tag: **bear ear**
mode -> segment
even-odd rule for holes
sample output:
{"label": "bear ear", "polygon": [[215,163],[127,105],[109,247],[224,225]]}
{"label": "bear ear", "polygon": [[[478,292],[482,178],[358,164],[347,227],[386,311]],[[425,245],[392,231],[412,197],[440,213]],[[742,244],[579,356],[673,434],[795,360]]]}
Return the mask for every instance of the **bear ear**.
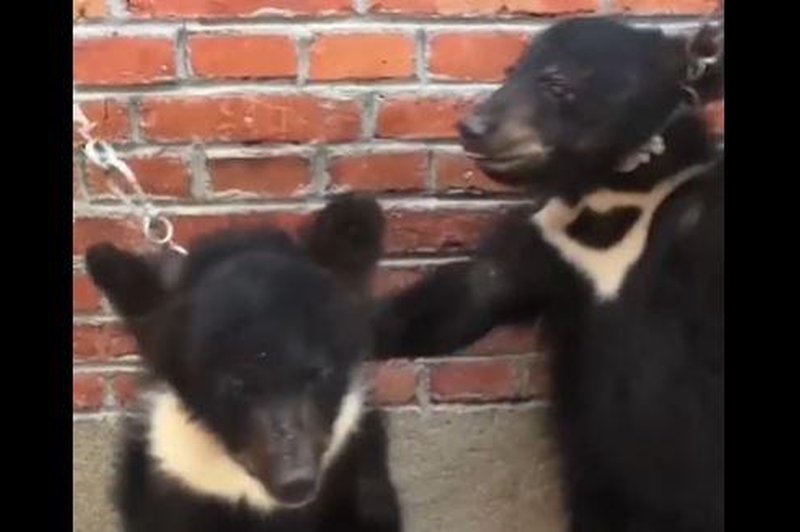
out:
{"label": "bear ear", "polygon": [[183,263],[183,255],[171,250],[165,250],[149,256],[142,256],[121,250],[108,242],[90,247],[86,254],[86,262],[88,273],[92,280],[109,299],[114,308],[124,319],[131,319],[143,316],[151,312],[161,303],[168,292],[176,283]]}
{"label": "bear ear", "polygon": [[313,260],[318,264],[331,271],[340,282],[347,288],[361,294],[366,292],[371,275],[383,251],[383,237],[385,222],[381,207],[373,198],[351,194],[345,194],[334,197],[319,213],[303,235],[304,243]]}

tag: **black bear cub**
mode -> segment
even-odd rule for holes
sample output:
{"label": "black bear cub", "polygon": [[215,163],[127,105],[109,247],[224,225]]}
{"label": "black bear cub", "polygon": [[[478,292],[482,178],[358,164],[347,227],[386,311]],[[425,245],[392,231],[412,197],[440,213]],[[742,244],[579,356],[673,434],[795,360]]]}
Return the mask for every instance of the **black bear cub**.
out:
{"label": "black bear cub", "polygon": [[140,257],[105,243],[91,248],[86,255],[89,273],[134,334],[149,372],[139,411],[131,418],[125,438],[115,498],[126,532],[290,532],[365,531],[398,532],[402,526],[397,497],[389,475],[384,427],[377,411],[364,413],[360,364],[372,349],[366,295],[369,277],[381,253],[384,217],[374,200],[342,195],[321,210],[299,244],[285,233],[270,229],[221,232],[196,242],[186,256],[165,252]]}
{"label": "black bear cub", "polygon": [[550,347],[554,425],[563,459],[563,474],[571,532],[719,532],[723,531],[724,340],[724,168],[722,155],[707,127],[700,104],[723,94],[723,31],[708,25],[691,36],[670,36],[651,28],[637,28],[598,17],[561,21],[541,33],[502,86],[459,124],[463,148],[489,177],[527,190],[534,202],[503,217],[469,262],[449,264],[387,302],[378,319],[378,352],[387,355],[425,355],[445,353],[472,342],[498,324],[537,319]]}

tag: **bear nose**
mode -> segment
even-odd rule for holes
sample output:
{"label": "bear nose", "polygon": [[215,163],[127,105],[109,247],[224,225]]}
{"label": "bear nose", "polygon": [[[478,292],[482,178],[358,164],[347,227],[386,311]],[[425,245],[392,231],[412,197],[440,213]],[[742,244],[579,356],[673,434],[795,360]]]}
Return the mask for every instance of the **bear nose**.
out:
{"label": "bear nose", "polygon": [[488,119],[482,114],[478,113],[474,113],[461,121],[458,126],[461,134],[465,139],[479,139],[488,133]]}

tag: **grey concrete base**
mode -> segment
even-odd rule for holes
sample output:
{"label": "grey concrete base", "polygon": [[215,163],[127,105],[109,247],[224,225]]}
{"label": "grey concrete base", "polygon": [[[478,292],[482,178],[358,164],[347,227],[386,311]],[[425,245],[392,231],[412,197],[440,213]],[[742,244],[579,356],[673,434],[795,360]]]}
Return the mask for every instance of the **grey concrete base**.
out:
{"label": "grey concrete base", "polygon": [[[556,465],[544,425],[544,410],[530,407],[500,407],[426,412],[397,411],[390,414],[392,472],[405,510],[406,532],[560,532],[564,529],[556,480]],[[112,532],[118,530],[116,519],[108,500],[108,487],[119,425],[112,421],[76,421],[74,428],[74,530],[80,532]]]}
{"label": "grey concrete base", "polygon": [[73,423],[73,532],[111,532],[119,529],[109,496],[110,482],[112,476],[119,431],[119,424],[111,421],[81,421]]}

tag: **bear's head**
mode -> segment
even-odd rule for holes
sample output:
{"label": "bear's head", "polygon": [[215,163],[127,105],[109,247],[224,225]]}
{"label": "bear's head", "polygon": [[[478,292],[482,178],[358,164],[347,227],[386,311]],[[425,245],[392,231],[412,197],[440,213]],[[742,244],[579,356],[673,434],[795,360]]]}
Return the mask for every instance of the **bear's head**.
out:
{"label": "bear's head", "polygon": [[169,392],[154,408],[149,445],[167,473],[171,471],[192,488],[234,497],[251,495],[255,502],[276,501],[277,505],[298,506],[313,500],[327,465],[341,449],[359,419],[363,399],[358,369],[371,347],[366,295],[369,277],[380,255],[384,221],[380,208],[374,200],[347,195],[335,199],[317,215],[299,244],[285,233],[270,229],[222,232],[197,241],[186,256],[168,252],[140,256],[103,243],[89,249],[86,257],[89,274],[125,321],[139,344],[141,355],[156,381]]}
{"label": "bear's head", "polygon": [[[723,36],[721,28],[708,25],[690,36],[668,36],[658,29],[637,28],[603,18],[577,18],[556,23],[536,37],[502,86],[492,94],[458,125],[463,147],[488,176],[506,184],[536,187],[564,186],[563,181],[580,174],[580,179],[590,179],[612,170],[662,129],[687,100],[695,104],[719,98],[722,90]],[[687,112],[699,114],[698,105],[687,105]]]}

